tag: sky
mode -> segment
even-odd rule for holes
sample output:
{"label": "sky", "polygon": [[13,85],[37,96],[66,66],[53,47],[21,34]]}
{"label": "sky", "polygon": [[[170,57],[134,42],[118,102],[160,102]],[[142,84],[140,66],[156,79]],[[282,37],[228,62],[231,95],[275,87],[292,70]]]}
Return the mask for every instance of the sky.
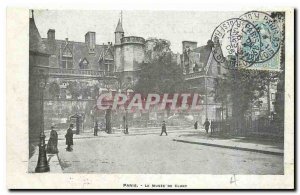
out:
{"label": "sky", "polygon": [[[237,18],[244,13],[242,12],[210,12],[178,11],[138,11],[122,10],[123,28],[126,36],[139,36],[144,38],[155,37],[169,40],[171,43],[171,47],[172,51],[182,53],[182,41],[193,41],[198,42],[198,47],[206,44],[210,38],[215,28],[224,21],[231,18]],[[114,42],[114,32],[122,11],[109,11],[99,10],[95,11],[87,10],[34,10],[34,16],[37,27],[42,37],[46,39],[48,29],[55,29],[55,38],[63,40],[68,37],[70,41],[84,42],[84,37],[87,31],[91,31],[96,32],[96,43],[99,44],[110,42]]]}

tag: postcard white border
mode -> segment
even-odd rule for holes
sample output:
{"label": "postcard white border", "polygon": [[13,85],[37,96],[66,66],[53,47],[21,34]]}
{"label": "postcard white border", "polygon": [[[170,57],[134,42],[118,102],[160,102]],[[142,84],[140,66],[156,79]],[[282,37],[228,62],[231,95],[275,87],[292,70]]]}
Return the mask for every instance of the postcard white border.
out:
{"label": "postcard white border", "polygon": [[[187,185],[186,189],[292,189],[294,186],[294,10],[289,8],[276,8],[280,11],[286,10],[286,52],[285,97],[285,114],[284,175],[236,175],[237,182],[235,184],[230,182],[232,175],[212,175],[190,174],[65,174],[46,173],[38,174],[27,173],[28,167],[26,162],[28,161],[28,87],[29,39],[29,13],[28,9],[22,8],[7,8],[6,49],[7,60],[6,69],[6,107],[7,111],[6,115],[7,167],[7,187],[11,189],[71,189],[128,189],[123,187],[123,183],[150,184],[172,184]],[[251,10],[268,10],[269,9],[253,9]],[[270,7],[270,10],[277,10]],[[236,7],[231,10],[237,10]]]}

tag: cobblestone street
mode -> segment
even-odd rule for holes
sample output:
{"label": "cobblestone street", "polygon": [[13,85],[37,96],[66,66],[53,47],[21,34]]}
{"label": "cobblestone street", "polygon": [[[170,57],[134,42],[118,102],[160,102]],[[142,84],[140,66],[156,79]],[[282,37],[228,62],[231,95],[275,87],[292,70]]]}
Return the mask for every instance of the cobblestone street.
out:
{"label": "cobblestone street", "polygon": [[181,133],[172,133],[167,136],[159,136],[159,134],[111,136],[94,138],[84,138],[74,140],[74,150],[71,152],[66,152],[63,139],[59,141],[59,157],[63,172],[70,173],[101,173],[146,174],[144,173],[153,174],[176,174],[269,174],[283,174],[283,156],[274,155],[223,148],[184,143],[176,142],[172,140],[178,137]]}

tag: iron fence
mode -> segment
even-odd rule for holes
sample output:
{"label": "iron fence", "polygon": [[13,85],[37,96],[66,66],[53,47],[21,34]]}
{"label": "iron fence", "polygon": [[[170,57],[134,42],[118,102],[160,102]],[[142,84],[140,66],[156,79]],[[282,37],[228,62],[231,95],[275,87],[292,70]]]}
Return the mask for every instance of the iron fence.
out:
{"label": "iron fence", "polygon": [[242,122],[235,120],[212,121],[211,122],[211,129],[212,133],[225,134],[236,134],[249,135],[253,134],[272,135],[283,136],[284,128],[284,123],[280,121],[268,119],[269,118],[260,118],[256,120],[246,119]]}

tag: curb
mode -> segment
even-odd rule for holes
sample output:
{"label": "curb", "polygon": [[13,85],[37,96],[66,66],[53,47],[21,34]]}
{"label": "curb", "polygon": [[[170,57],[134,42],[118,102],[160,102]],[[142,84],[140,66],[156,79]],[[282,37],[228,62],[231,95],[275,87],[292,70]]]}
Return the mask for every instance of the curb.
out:
{"label": "curb", "polygon": [[[138,131],[143,130],[141,131],[154,130],[161,130],[161,127],[146,127],[144,128],[129,128],[129,130]],[[170,130],[174,130],[191,129],[195,129],[191,126],[168,126],[168,129]],[[89,130],[86,132],[90,132],[93,133],[93,128],[90,128],[85,130]],[[65,129],[61,129],[56,131],[59,132],[61,131],[65,133],[66,131]],[[122,131],[125,129],[113,129],[118,132],[120,131]],[[48,133],[49,134],[51,130],[49,129],[44,131],[46,132],[44,133]],[[103,131],[105,130],[100,130]]]}
{"label": "curb", "polygon": [[186,143],[202,145],[217,147],[224,148],[239,150],[246,151],[256,152],[259,153],[268,154],[282,156],[284,155],[284,152],[276,151],[264,150],[249,148],[239,147],[235,146],[231,146],[216,144],[208,143],[198,142],[183,140],[173,139],[173,141],[181,142]]}
{"label": "curb", "polygon": [[[157,132],[151,132],[135,133],[124,134],[122,133],[123,134],[116,133],[108,134],[105,136],[97,135],[99,136],[87,136],[77,137],[73,137],[73,140],[80,139],[93,139],[102,138],[117,137],[130,136],[147,135],[156,135],[154,134],[160,135],[161,132],[159,131]],[[179,132],[169,131],[171,132],[166,132],[169,134],[177,133]],[[58,138],[58,140],[66,140],[63,138]],[[190,131],[185,131],[188,132]],[[46,141],[48,141],[47,139]]]}

